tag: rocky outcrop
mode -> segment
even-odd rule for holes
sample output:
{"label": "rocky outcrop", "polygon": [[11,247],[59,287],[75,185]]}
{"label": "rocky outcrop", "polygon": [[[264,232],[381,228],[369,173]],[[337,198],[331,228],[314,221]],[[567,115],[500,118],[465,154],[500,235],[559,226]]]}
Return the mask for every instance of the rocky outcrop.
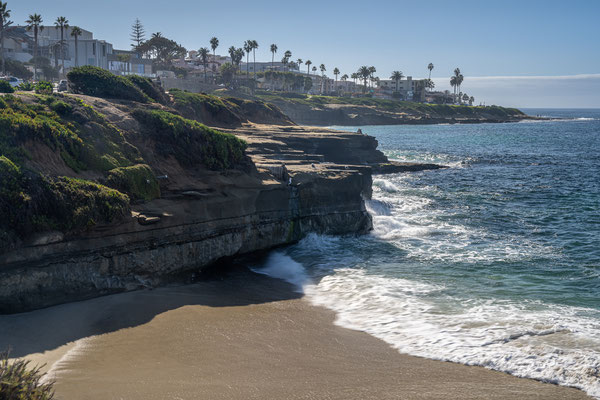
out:
{"label": "rocky outcrop", "polygon": [[[206,171],[178,171],[176,166],[163,165],[169,178],[161,181],[162,198],[132,206],[134,210],[130,219],[118,225],[98,227],[79,236],[69,238],[52,231],[47,241],[41,237],[16,250],[0,255],[0,313],[13,313],[106,294],[155,286],[200,269],[222,259],[295,242],[309,233],[338,234],[361,234],[371,230],[371,219],[365,208],[364,199],[371,196],[371,167],[357,162],[362,159],[376,163],[385,158],[376,148],[376,141],[368,136],[324,130],[313,132],[306,128],[296,131],[288,131],[289,127],[246,126],[235,133],[249,140],[249,151],[255,170],[248,172],[231,170],[221,173]],[[354,149],[346,152],[347,164],[339,149]],[[279,166],[279,173],[268,167]]]}

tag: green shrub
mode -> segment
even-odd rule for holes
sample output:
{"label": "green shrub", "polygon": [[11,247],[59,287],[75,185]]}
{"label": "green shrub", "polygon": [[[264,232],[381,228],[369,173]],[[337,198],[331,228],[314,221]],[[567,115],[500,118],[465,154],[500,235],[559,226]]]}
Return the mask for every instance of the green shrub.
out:
{"label": "green shrub", "polygon": [[51,110],[55,111],[58,115],[65,116],[70,115],[73,111],[73,107],[69,104],[68,104],[63,101],[55,100],[55,101],[51,102],[49,106]]}
{"label": "green shrub", "polygon": [[8,81],[4,80],[0,80],[0,93],[13,93],[14,91],[14,89]]}
{"label": "green shrub", "polygon": [[35,85],[31,82],[26,81],[19,84],[20,85],[16,88],[20,91],[32,91],[35,89]]}
{"label": "green shrub", "polygon": [[101,171],[108,171],[118,167],[129,166],[140,162],[141,158],[138,149],[129,143],[118,129],[90,106],[77,99],[67,96],[62,96],[60,101],[56,95],[44,97],[38,96],[38,103],[26,104],[14,95],[4,95],[5,108],[0,103],[0,153],[18,162],[28,157],[23,147],[26,142],[31,141],[45,144],[58,153],[69,167],[76,171],[91,169]]}
{"label": "green shrub", "polygon": [[185,118],[193,119],[203,123],[222,126],[237,126],[241,125],[242,119],[236,112],[236,105],[216,96],[198,93],[192,93],[183,91],[176,89],[170,89],[169,93],[172,95],[175,109],[181,113]]}
{"label": "green shrub", "polygon": [[53,87],[52,83],[45,81],[40,81],[35,84],[35,91],[37,94],[50,95],[53,93]]}
{"label": "green shrub", "polygon": [[72,125],[62,123],[56,115],[44,112],[37,112],[33,110],[33,106],[27,106],[20,100],[13,97],[5,97],[6,103],[10,106],[0,110],[0,153],[17,160],[22,159],[24,155],[21,145],[29,140],[38,141],[47,145],[51,148],[59,151],[65,162],[75,170],[81,169],[86,166],[80,162],[83,149],[83,142],[74,131]]}
{"label": "green shrub", "polygon": [[130,81],[136,86],[151,99],[161,104],[165,105],[169,104],[169,98],[166,94],[162,87],[154,83],[151,79],[144,77],[136,75],[129,75],[125,77]]}
{"label": "green shrub", "polygon": [[41,367],[30,368],[30,361],[21,360],[9,361],[9,356],[8,352],[0,353],[0,399],[5,400],[50,400],[54,398],[53,382],[42,383],[42,379],[45,374],[41,372]]}
{"label": "green shrub", "polygon": [[149,166],[145,164],[139,164],[129,167],[123,167],[110,170],[106,181],[107,186],[114,188],[128,195],[133,200],[143,200],[148,201],[160,197],[160,187],[155,175]]}
{"label": "green shrub", "polygon": [[128,100],[146,103],[152,100],[129,80],[123,77],[115,75],[99,67],[87,66],[73,68],[67,75],[72,93],[82,94],[99,97]]}
{"label": "green shrub", "polygon": [[213,170],[221,170],[234,167],[235,164],[243,161],[246,142],[230,134],[220,132],[205,126],[199,123],[162,110],[146,110],[138,109],[133,112],[133,116],[146,128],[146,132],[157,141],[157,151],[164,156],[173,155],[182,165],[191,166],[201,164]]}
{"label": "green shrub", "polygon": [[48,177],[29,171],[23,171],[7,157],[0,156],[0,233],[4,232],[4,236],[23,238],[32,233],[53,230],[60,230],[66,232],[79,232],[98,223],[109,223],[129,215],[130,210],[128,196],[118,191],[90,181],[66,177]]}
{"label": "green shrub", "polygon": [[69,231],[75,231],[84,229],[99,223],[109,223],[127,216],[130,212],[128,196],[118,191],[87,180],[65,177],[58,177],[54,178],[44,178],[48,191],[50,203],[53,209],[50,215],[50,222],[55,223],[60,228]]}

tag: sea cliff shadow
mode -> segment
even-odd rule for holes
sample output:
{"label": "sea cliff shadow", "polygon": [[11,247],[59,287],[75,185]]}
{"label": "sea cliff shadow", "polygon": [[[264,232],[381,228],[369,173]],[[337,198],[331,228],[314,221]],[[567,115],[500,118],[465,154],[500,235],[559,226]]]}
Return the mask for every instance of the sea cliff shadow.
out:
{"label": "sea cliff shadow", "polygon": [[295,291],[293,285],[283,281],[255,273],[237,262],[232,264],[222,273],[209,273],[196,283],[173,285],[151,290],[145,290],[116,294],[78,302],[64,304],[26,313],[7,315],[0,315],[0,351],[11,347],[11,357],[21,357],[30,354],[44,352],[83,338],[112,332],[145,324],[160,314],[186,306],[237,307],[299,298],[303,295]]}

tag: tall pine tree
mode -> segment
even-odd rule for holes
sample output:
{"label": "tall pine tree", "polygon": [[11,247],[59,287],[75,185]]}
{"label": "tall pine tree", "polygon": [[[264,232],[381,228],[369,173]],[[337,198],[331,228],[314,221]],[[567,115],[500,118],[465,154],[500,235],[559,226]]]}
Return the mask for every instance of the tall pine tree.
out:
{"label": "tall pine tree", "polygon": [[132,27],[132,31],[130,35],[130,38],[133,43],[131,45],[134,49],[140,46],[143,41],[144,43],[145,37],[145,31],[143,26],[141,22],[137,17]]}

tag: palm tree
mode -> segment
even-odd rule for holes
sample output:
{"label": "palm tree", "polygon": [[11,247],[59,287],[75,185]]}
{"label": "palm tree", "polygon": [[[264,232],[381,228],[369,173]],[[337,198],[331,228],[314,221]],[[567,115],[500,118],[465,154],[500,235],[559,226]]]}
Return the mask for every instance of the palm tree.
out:
{"label": "palm tree", "polygon": [[376,68],[374,66],[370,66],[369,69],[370,74],[370,78],[373,78],[374,76],[375,71],[376,73]]}
{"label": "palm tree", "polygon": [[457,78],[456,76],[452,76],[450,79],[450,83],[453,88],[453,93],[454,103],[456,100],[456,94],[457,82]]}
{"label": "palm tree", "polygon": [[241,74],[241,62],[244,56],[245,52],[246,51],[242,48],[237,48],[235,51],[235,62],[237,65],[240,72]]}
{"label": "palm tree", "polygon": [[286,60],[287,61],[283,64],[287,65],[288,62],[292,56],[292,52],[288,50],[284,53],[284,57]]}
{"label": "palm tree", "polygon": [[366,66],[361,66],[357,72],[357,76],[362,78],[364,82],[363,93],[366,92],[367,84],[367,82],[371,74],[370,68]]}
{"label": "palm tree", "polygon": [[434,68],[434,67],[433,63],[429,63],[427,69],[428,67],[429,73],[429,79],[431,79],[431,72]]}
{"label": "palm tree", "polygon": [[359,76],[358,73],[354,72],[356,73],[352,73],[350,76],[351,80],[352,78],[354,82],[356,85],[356,80],[357,80]]}
{"label": "palm tree", "polygon": [[313,73],[316,74],[317,68],[318,67],[314,66],[312,68]]}
{"label": "palm tree", "polygon": [[303,60],[300,58],[299,57],[296,61],[296,63],[298,67],[298,70],[303,63]]}
{"label": "palm tree", "polygon": [[153,38],[159,38],[163,37],[161,32],[157,32],[155,33],[154,33],[150,36]]}
{"label": "palm tree", "polygon": [[228,53],[232,61],[232,65],[236,66],[237,65],[236,60],[236,51],[237,49],[233,46],[232,46],[228,49]]}
{"label": "palm tree", "polygon": [[2,59],[2,74],[6,75],[5,62],[4,38],[5,29],[13,23],[9,19],[11,10],[7,10],[7,3],[0,1],[0,45],[1,49],[0,51]]}
{"label": "palm tree", "polygon": [[311,60],[307,60],[305,63],[305,64],[307,67],[307,75],[310,76],[310,66],[312,63],[312,61]]}
{"label": "palm tree", "polygon": [[256,40],[252,40],[250,44],[251,44],[253,55],[253,62],[254,76],[256,76],[256,66],[255,55],[255,51],[259,46],[258,42]]}
{"label": "palm tree", "polygon": [[275,44],[271,44],[270,46],[270,50],[272,54],[272,72],[274,69],[274,57],[278,49],[277,45]]}
{"label": "palm tree", "polygon": [[198,52],[199,56],[204,67],[204,81],[206,84],[207,80],[207,69],[208,59],[210,52],[208,48],[204,47],[203,47],[198,50]]}
{"label": "palm tree", "polygon": [[38,33],[44,29],[42,24],[43,20],[40,14],[29,15],[29,19],[25,21],[27,25],[26,28],[29,31],[33,30],[34,34],[34,80],[37,80],[37,67],[38,59],[37,61],[38,51]]}
{"label": "palm tree", "polygon": [[339,69],[336,66],[333,71],[333,73],[335,76],[334,90],[337,90],[337,82],[338,76],[340,73]]}
{"label": "palm tree", "polygon": [[464,102],[468,102],[469,100],[469,95],[465,93],[464,93],[462,97],[462,99]]}
{"label": "palm tree", "polygon": [[250,53],[252,50],[252,40],[248,40],[244,42],[243,49],[245,51],[247,62],[247,79],[249,76],[249,57]]}
{"label": "palm tree", "polygon": [[399,83],[402,79],[404,76],[402,72],[400,71],[393,71],[391,76],[390,79],[394,80],[396,85],[396,92],[399,92]]}
{"label": "palm tree", "polygon": [[289,61],[289,59],[288,58],[284,56],[281,60],[282,65],[283,64],[284,70],[284,72],[286,68]]}
{"label": "palm tree", "polygon": [[69,27],[68,23],[69,21],[63,16],[61,16],[56,19],[55,23],[56,29],[60,29],[61,35],[60,49],[61,51],[61,58],[62,72],[64,76],[64,60],[65,56],[64,45],[64,31]]}
{"label": "palm tree", "polygon": [[82,29],[77,26],[73,26],[71,29],[71,36],[74,37],[75,45],[75,67],[79,66],[78,61],[78,36],[82,35]]}
{"label": "palm tree", "polygon": [[[456,90],[455,91],[455,97],[457,91],[460,92],[460,85],[462,82],[462,77],[460,69],[458,67],[454,69],[455,87],[458,89]],[[458,98],[459,102],[461,101],[460,97]]]}
{"label": "palm tree", "polygon": [[216,48],[218,48],[219,44],[219,39],[216,37],[212,37],[209,42],[212,50],[213,52],[213,61],[216,60]]}
{"label": "palm tree", "polygon": [[326,70],[326,68],[324,64],[321,64],[319,67],[320,70],[323,77],[324,77],[324,73]]}
{"label": "palm tree", "polygon": [[467,100],[469,101],[469,105],[472,106],[475,100],[473,96],[472,96]]}

